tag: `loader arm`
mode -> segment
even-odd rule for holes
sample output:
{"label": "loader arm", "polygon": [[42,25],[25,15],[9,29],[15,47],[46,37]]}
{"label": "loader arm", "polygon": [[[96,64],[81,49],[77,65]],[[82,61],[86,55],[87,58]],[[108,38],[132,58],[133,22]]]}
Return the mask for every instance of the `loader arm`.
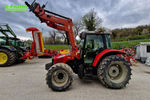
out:
{"label": "loader arm", "polygon": [[[1,24],[0,27],[0,32],[7,37],[9,37],[8,33],[6,32],[9,32],[15,39],[17,37],[13,31],[8,25],[9,24]],[[6,29],[3,28],[4,26],[5,28]]]}
{"label": "loader arm", "polygon": [[35,0],[34,0],[32,4],[31,5],[27,2],[24,3],[29,7],[30,11],[31,11],[40,19],[41,23],[46,23],[47,25],[48,26],[55,29],[62,31],[65,31],[67,36],[67,39],[69,43],[72,47],[72,51],[71,54],[74,58],[76,55],[76,53],[78,49],[77,45],[76,47],[75,39],[72,27],[73,27],[72,19],[66,17],[55,13],[44,9],[45,5],[44,4],[41,8],[40,4],[35,2]]}

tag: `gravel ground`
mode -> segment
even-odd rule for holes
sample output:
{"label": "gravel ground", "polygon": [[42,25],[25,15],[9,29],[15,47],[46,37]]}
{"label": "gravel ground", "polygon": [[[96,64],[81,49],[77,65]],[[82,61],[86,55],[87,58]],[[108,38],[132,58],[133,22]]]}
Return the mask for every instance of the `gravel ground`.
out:
{"label": "gravel ground", "polygon": [[68,91],[62,92],[55,92],[48,88],[47,84],[46,86],[45,76],[47,72],[44,67],[45,64],[51,61],[50,59],[37,59],[37,58],[31,61],[26,61],[25,63],[16,65],[9,67],[0,67],[0,100],[93,100],[144,100],[149,100],[150,98],[150,67],[144,65],[140,63],[138,63],[136,67],[132,66],[132,72],[133,74],[129,84],[126,88],[117,90],[109,89],[105,88],[97,79],[87,80],[81,80],[76,76],[78,75],[74,75],[74,81],[71,87]]}

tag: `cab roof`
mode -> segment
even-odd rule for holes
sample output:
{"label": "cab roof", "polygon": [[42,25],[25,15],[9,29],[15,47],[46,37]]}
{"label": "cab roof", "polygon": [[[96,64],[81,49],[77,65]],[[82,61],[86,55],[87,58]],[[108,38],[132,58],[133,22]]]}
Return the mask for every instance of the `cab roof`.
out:
{"label": "cab roof", "polygon": [[85,38],[85,35],[110,35],[110,33],[101,32],[93,31],[85,31],[81,33],[80,34],[80,38],[83,39]]}
{"label": "cab roof", "polygon": [[84,31],[80,33],[83,34],[111,34],[109,33],[103,32],[91,31]]}

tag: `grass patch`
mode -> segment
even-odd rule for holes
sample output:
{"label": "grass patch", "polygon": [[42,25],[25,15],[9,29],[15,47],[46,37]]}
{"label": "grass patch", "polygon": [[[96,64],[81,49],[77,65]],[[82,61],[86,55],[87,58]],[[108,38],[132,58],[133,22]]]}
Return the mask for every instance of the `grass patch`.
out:
{"label": "grass patch", "polygon": [[[131,41],[119,42],[112,42],[112,48],[114,49],[118,49],[119,51],[120,47],[129,48],[130,48],[137,45],[141,42],[150,42],[149,38],[148,40],[135,40]],[[65,45],[53,45],[51,46],[45,46],[46,49],[61,50],[71,49],[71,46]]]}
{"label": "grass patch", "polygon": [[134,40],[136,41],[132,41],[120,42],[112,42],[112,45],[113,49],[120,49],[120,47],[130,48],[137,45],[141,42],[150,42],[150,40]]}
{"label": "grass patch", "polygon": [[43,46],[47,49],[59,50],[57,51],[62,50],[70,49],[70,46],[66,45],[53,45],[51,46]]}

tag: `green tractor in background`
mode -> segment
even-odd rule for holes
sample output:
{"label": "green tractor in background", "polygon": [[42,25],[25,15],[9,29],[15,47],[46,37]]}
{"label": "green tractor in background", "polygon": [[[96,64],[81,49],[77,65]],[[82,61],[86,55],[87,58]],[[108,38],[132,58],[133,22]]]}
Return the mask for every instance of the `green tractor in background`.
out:
{"label": "green tractor in background", "polygon": [[[26,50],[27,52],[25,45],[26,44],[19,39],[17,37],[10,27],[9,28],[8,24],[0,24],[0,33],[4,34],[1,36],[0,34],[0,67],[10,66],[11,65],[15,63],[22,63],[26,60],[20,58],[25,54]],[[13,36],[10,36],[11,35]]]}

